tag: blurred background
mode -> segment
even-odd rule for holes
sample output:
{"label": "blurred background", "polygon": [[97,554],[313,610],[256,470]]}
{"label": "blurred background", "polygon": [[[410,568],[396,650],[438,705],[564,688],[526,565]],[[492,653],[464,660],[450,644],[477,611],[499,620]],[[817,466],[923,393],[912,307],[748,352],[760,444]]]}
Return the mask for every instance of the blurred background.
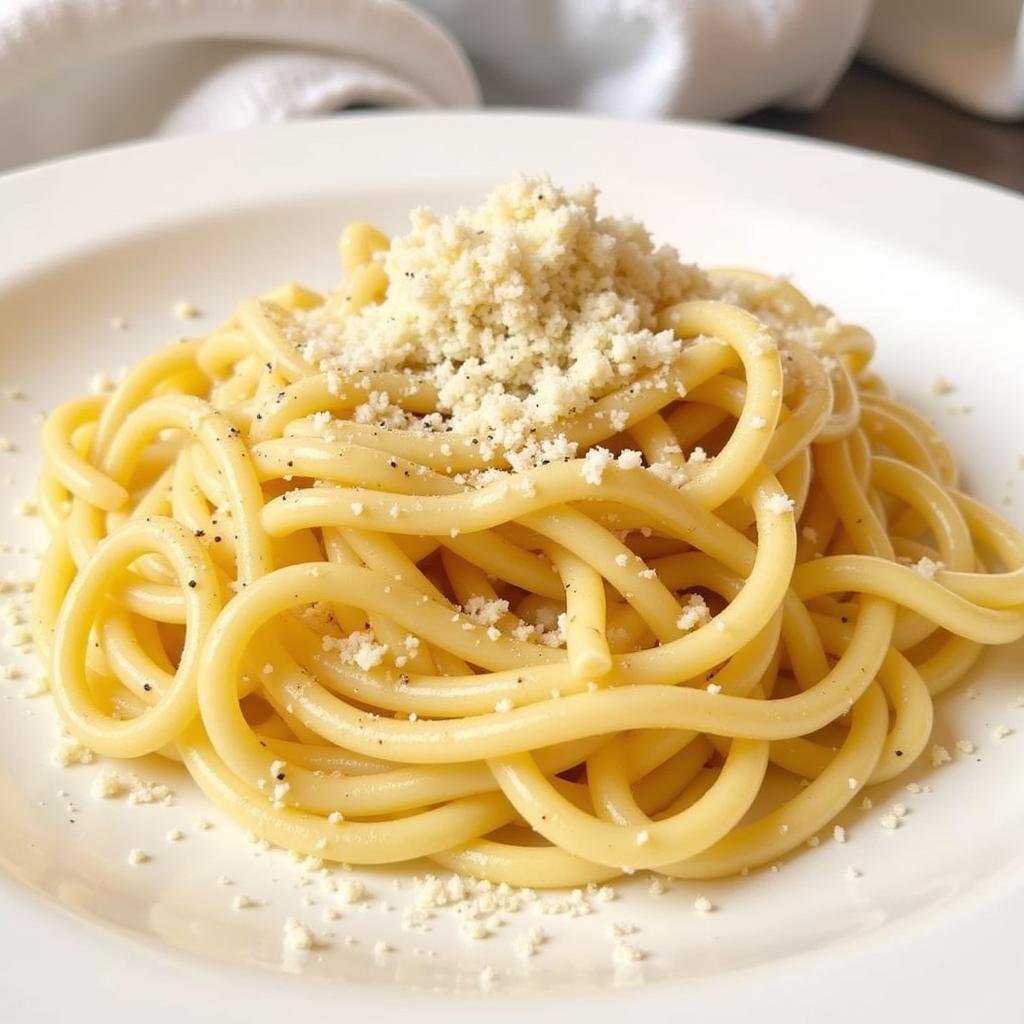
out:
{"label": "blurred background", "polygon": [[127,140],[200,132],[373,108],[428,109],[490,107],[550,108],[638,118],[696,118],[728,121],[828,139],[933,163],[1024,192],[1024,0],[409,0],[0,0],[0,171]]}

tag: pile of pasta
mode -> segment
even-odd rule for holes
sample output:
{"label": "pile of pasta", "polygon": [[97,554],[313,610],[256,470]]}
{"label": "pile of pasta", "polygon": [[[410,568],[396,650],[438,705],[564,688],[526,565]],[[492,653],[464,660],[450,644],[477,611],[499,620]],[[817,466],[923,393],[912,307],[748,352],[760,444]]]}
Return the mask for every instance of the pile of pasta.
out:
{"label": "pile of pasta", "polygon": [[[842,325],[817,352],[797,339],[822,313],[790,284],[746,271],[711,271],[709,280],[740,303],[701,298],[661,310],[659,323],[687,342],[667,372],[609,394],[549,430],[577,444],[576,457],[484,479],[480,471],[508,469],[502,451],[484,452],[473,437],[387,428],[351,418],[376,390],[420,416],[436,410],[437,394],[413,376],[391,371],[332,381],[304,361],[282,326],[299,310],[332,301],[344,317],[384,293],[379,267],[350,260],[348,287],[328,299],[294,285],[240,304],[230,322],[143,359],[108,395],[79,397],[55,410],[44,425],[40,507],[52,536],[35,593],[34,635],[61,719],[72,735],[101,755],[128,760],[155,753],[180,762],[209,800],[243,827],[286,849],[356,865],[430,858],[448,870],[523,886],[573,886],[647,868],[679,878],[718,878],[769,863],[803,846],[868,788],[904,773],[930,746],[934,699],[969,671],[984,645],[1006,644],[1024,635],[1024,536],[960,489],[954,457],[928,421],[894,399],[869,366],[874,344],[864,329]],[[608,449],[597,482],[584,470],[587,451]],[[785,345],[771,340],[768,322],[790,324]],[[644,466],[614,458],[624,450],[642,452]]]}

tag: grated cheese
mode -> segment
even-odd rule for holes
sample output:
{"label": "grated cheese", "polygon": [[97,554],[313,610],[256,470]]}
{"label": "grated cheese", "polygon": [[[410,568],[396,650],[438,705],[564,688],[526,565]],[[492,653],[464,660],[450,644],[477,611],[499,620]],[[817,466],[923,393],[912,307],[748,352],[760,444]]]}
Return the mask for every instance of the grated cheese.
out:
{"label": "grated cheese", "polygon": [[377,642],[377,638],[371,628],[363,631],[356,631],[341,639],[325,634],[320,641],[324,651],[334,650],[338,653],[342,662],[346,664],[354,664],[364,671],[368,671],[380,665],[388,652],[388,646]]}
{"label": "grated cheese", "polygon": [[364,884],[359,879],[347,879],[338,886],[338,892],[344,903],[351,904],[355,904],[365,899],[367,894]]}
{"label": "grated cheese", "polygon": [[771,514],[780,515],[793,511],[795,507],[795,503],[793,499],[783,493],[776,492],[770,495],[764,500],[763,505],[764,509]]}
{"label": "grated cheese", "polygon": [[50,689],[49,680],[46,676],[38,676],[33,678],[26,688],[19,692],[19,697],[26,699],[40,696],[49,692]]}
{"label": "grated cheese", "polygon": [[72,736],[61,736],[51,751],[51,758],[54,762],[62,767],[69,767],[77,764],[88,765],[94,760],[94,752],[80,741]]}
{"label": "grated cheese", "polygon": [[389,281],[385,298],[340,321],[329,305],[295,314],[289,339],[319,371],[355,374],[369,370],[402,369],[416,372],[438,389],[439,406],[454,434],[486,439],[507,452],[523,449],[533,433],[651,370],[669,364],[684,347],[671,330],[656,330],[656,312],[706,288],[701,272],[681,263],[675,249],[654,247],[647,232],[636,222],[599,217],[594,187],[568,193],[543,178],[522,178],[491,193],[479,209],[441,218],[421,208],[411,214],[411,233],[392,240],[389,250],[378,257]]}
{"label": "grated cheese", "polygon": [[676,627],[683,631],[688,631],[709,621],[710,617],[710,611],[703,597],[697,593],[688,597],[686,606],[676,621]]}
{"label": "grated cheese", "polygon": [[924,556],[910,567],[917,573],[927,579],[931,580],[935,578],[936,572],[944,569],[944,564],[940,561],[936,561]]}
{"label": "grated cheese", "polygon": [[107,770],[99,773],[92,781],[90,788],[91,795],[98,799],[111,798],[120,794],[122,788],[119,775],[116,771]]}
{"label": "grated cheese", "polygon": [[637,926],[631,923],[612,922],[607,929],[607,934],[612,938],[618,938],[630,934],[634,934],[639,930]]}
{"label": "grated cheese", "polygon": [[528,931],[515,937],[512,941],[512,949],[516,956],[525,959],[535,956],[540,948],[547,940],[547,934],[539,927],[534,926]]}
{"label": "grated cheese", "polygon": [[284,923],[282,933],[283,944],[287,950],[306,951],[314,949],[317,945],[317,940],[310,930],[293,917],[288,917]]}
{"label": "grated cheese", "polygon": [[643,959],[645,955],[641,950],[632,944],[620,939],[614,943],[612,954],[612,959],[615,964],[621,966],[630,965]]}
{"label": "grated cheese", "polygon": [[507,600],[498,598],[490,599],[476,595],[469,599],[463,609],[466,615],[475,622],[485,626],[495,626],[504,615],[508,613],[510,605]]}
{"label": "grated cheese", "polygon": [[166,785],[145,780],[133,775],[131,779],[131,785],[128,795],[128,802],[133,805],[159,803],[169,804],[173,802],[173,795]]}
{"label": "grated cheese", "polygon": [[587,452],[582,462],[581,471],[584,479],[589,485],[600,486],[605,469],[615,461],[615,457],[609,450],[596,445]]}
{"label": "grated cheese", "polygon": [[489,937],[491,933],[487,925],[478,920],[471,919],[463,922],[460,928],[461,934],[471,941],[480,941]]}

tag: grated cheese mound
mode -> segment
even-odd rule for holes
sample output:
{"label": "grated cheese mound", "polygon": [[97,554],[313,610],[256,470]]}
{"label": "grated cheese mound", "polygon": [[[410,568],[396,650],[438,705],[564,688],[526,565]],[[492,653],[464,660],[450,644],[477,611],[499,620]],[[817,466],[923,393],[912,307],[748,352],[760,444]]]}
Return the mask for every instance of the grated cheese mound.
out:
{"label": "grated cheese mound", "polygon": [[304,358],[325,373],[353,373],[389,369],[417,372],[438,389],[439,405],[454,433],[488,440],[505,451],[520,450],[535,429],[548,426],[650,370],[670,363],[683,347],[672,331],[655,329],[659,310],[703,292],[706,282],[698,269],[682,263],[673,247],[655,247],[646,229],[634,221],[598,216],[594,186],[568,192],[539,177],[524,177],[493,191],[478,209],[442,218],[421,207],[411,214],[411,232],[395,238],[380,258],[389,283],[385,299],[339,321],[327,305],[300,314],[285,330]]}

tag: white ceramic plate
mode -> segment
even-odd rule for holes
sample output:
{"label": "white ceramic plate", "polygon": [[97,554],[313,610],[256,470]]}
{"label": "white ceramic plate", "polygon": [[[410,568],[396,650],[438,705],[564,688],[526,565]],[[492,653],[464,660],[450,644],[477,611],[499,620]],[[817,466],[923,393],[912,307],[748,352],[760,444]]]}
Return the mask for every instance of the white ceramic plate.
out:
{"label": "white ceramic plate", "polygon": [[[5,1020],[178,1021],[264,1020],[295,1012],[428,1021],[582,1015],[595,1024],[638,1012],[728,1020],[794,1021],[825,1012],[833,1022],[905,1015],[1007,1019],[1017,999],[1020,925],[1024,924],[1024,710],[1011,705],[1024,690],[1021,646],[987,656],[973,678],[976,700],[960,689],[941,702],[936,737],[948,746],[969,737],[978,752],[912,775],[934,792],[911,795],[899,785],[877,795],[876,810],[848,813],[845,846],[824,837],[820,848],[738,881],[676,886],[660,897],[639,877],[586,918],[547,917],[528,907],[482,943],[464,940],[451,913],[438,913],[426,931],[402,931],[401,908],[410,904],[409,872],[363,872],[372,900],[345,907],[279,852],[256,854],[237,829],[215,813],[210,831],[194,827],[205,807],[186,781],[156,764],[142,774],[171,782],[176,805],[133,807],[88,796],[98,765],[60,769],[47,762],[55,726],[48,698],[18,699],[25,682],[0,683],[0,978]],[[19,449],[0,456],[0,479],[7,502],[31,495],[37,462],[35,413],[82,390],[97,369],[112,372],[174,337],[226,315],[235,300],[291,277],[322,285],[336,278],[335,233],[351,217],[401,230],[410,206],[468,203],[519,171],[547,171],[564,183],[599,182],[608,211],[635,214],[696,262],[744,263],[792,275],[811,295],[876,331],[883,372],[951,436],[973,490],[1020,522],[1024,488],[1020,381],[1024,380],[1024,202],[1009,193],[893,161],[743,130],[511,114],[359,117],[119,149],[0,179],[0,319],[1,387],[23,387],[26,400],[0,398],[0,429]],[[281,924],[293,914],[329,940],[309,955],[282,955]],[[639,926],[631,941],[648,955],[637,964],[614,968],[608,929],[616,921]],[[537,957],[517,961],[511,939],[538,922],[552,935]],[[39,546],[38,525],[4,517],[4,541]],[[876,822],[886,803],[897,799],[911,809],[901,829],[887,833]],[[176,321],[171,305],[184,297],[207,314],[194,326]],[[955,394],[939,399],[929,387],[939,373],[956,383]],[[481,994],[478,975],[487,964],[498,973],[493,993]],[[153,855],[150,864],[130,868],[125,858],[133,845]],[[25,572],[27,557],[4,553],[4,571]],[[719,907],[706,916],[691,910],[698,892]],[[232,910],[238,893],[266,902],[256,909]],[[340,920],[320,919],[328,905],[339,905]],[[180,843],[163,838],[175,826],[188,833]],[[114,315],[128,320],[129,330],[111,329]],[[999,723],[1019,733],[996,741]],[[374,957],[378,938],[395,949]]]}

